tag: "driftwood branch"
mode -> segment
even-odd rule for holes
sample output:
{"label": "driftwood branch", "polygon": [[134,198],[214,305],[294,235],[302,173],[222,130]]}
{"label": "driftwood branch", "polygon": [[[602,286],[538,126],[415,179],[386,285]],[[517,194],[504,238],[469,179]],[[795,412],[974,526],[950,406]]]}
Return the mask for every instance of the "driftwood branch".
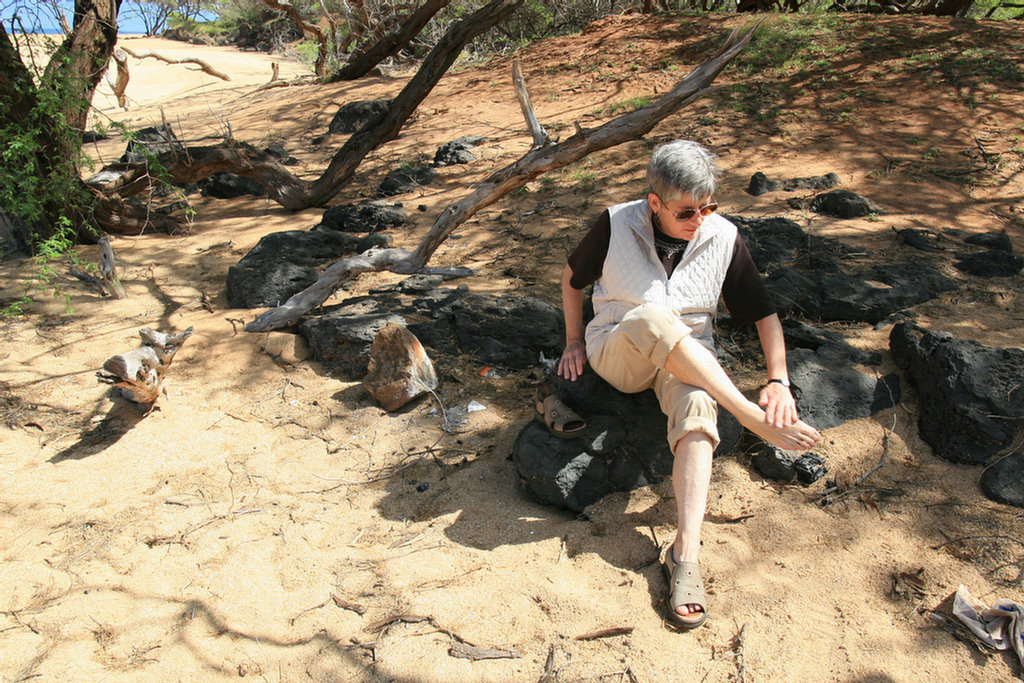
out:
{"label": "driftwood branch", "polygon": [[342,283],[363,272],[375,272],[389,268],[409,257],[409,251],[398,249],[385,249],[376,251],[371,250],[362,254],[340,260],[331,265],[318,280],[307,288],[289,298],[286,302],[262,314],[244,328],[249,332],[262,332],[280,328],[297,321],[302,315],[323,303]]}
{"label": "driftwood branch", "polygon": [[126,53],[139,60],[146,58],[153,58],[172,65],[179,64],[194,64],[200,67],[203,72],[225,81],[232,80],[225,74],[216,70],[204,61],[196,58],[185,58],[175,59],[166,57],[151,51],[145,51],[137,53],[122,47],[121,49]]}
{"label": "driftwood branch", "polygon": [[163,375],[171,364],[175,355],[191,335],[194,328],[190,327],[177,335],[170,335],[147,328],[142,328],[139,332],[142,343],[140,347],[131,351],[113,356],[105,361],[103,369],[97,372],[98,379],[102,382],[114,384],[127,399],[151,408],[155,403],[163,389]]}
{"label": "driftwood branch", "polygon": [[125,93],[130,77],[127,61],[127,55],[122,48],[115,48],[112,56],[116,65],[116,81],[112,86],[112,90],[115,95],[119,106],[127,110],[127,101]]}
{"label": "driftwood branch", "polygon": [[103,236],[97,242],[100,252],[100,268],[104,281],[116,298],[121,299],[125,298],[125,292],[118,278],[115,259],[112,247],[108,236]]}
{"label": "driftwood branch", "polygon": [[533,138],[533,149],[541,148],[551,143],[551,139],[541,126],[535,114],[523,77],[520,60],[516,58],[513,62],[512,78],[514,86],[520,106],[529,129]]}
{"label": "driftwood branch", "polygon": [[757,29],[757,24],[741,36],[735,30],[717,53],[699,65],[664,96],[647,107],[628,113],[590,131],[579,129],[575,135],[561,143],[533,149],[514,163],[494,173],[477,186],[469,195],[447,207],[438,218],[427,235],[411,255],[402,259],[403,250],[391,249],[344,259],[333,264],[318,281],[276,308],[264,312],[244,328],[250,332],[265,332],[294,323],[304,314],[323,303],[341,283],[362,272],[386,270],[408,274],[423,272],[430,257],[453,231],[481,210],[545,173],[578,161],[593,153],[631,140],[640,139],[666,117],[709,91],[713,80],[748,43]]}

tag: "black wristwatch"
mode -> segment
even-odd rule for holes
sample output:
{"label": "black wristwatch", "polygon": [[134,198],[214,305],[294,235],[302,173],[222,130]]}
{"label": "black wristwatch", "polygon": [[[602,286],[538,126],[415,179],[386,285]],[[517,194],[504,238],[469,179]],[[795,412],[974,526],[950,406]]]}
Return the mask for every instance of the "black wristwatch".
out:
{"label": "black wristwatch", "polygon": [[788,379],[773,378],[768,380],[766,384],[776,383],[780,384],[788,388],[792,385]]}

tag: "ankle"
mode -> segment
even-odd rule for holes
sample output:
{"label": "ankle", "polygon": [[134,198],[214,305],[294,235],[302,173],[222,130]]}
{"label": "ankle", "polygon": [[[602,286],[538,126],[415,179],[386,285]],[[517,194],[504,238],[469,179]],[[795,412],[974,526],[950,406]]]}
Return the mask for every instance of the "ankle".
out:
{"label": "ankle", "polygon": [[676,541],[670,549],[671,557],[674,563],[687,562],[694,563],[698,562],[699,542],[695,549],[691,550],[692,546],[683,545]]}

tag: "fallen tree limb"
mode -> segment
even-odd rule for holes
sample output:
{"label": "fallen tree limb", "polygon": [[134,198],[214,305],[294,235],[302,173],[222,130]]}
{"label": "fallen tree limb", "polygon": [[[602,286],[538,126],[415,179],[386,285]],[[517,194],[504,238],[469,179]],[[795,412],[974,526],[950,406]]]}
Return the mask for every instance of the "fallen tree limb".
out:
{"label": "fallen tree limb", "polygon": [[230,77],[223,73],[218,71],[212,67],[205,61],[195,58],[185,58],[175,59],[164,56],[151,51],[145,51],[137,53],[127,48],[119,48],[129,55],[139,60],[146,58],[153,58],[166,63],[174,65],[179,64],[194,64],[200,67],[203,72],[225,81],[231,81]]}
{"label": "fallen tree limb", "polygon": [[104,196],[96,191],[96,202],[93,208],[93,217],[99,226],[106,232],[116,234],[141,234],[148,228],[154,229],[171,234],[176,234],[184,228],[179,222],[164,214],[151,211],[144,206],[129,205],[116,196]]}
{"label": "fallen tree limb", "polygon": [[[447,207],[438,218],[427,235],[407,258],[401,258],[402,250],[394,249],[347,258],[332,265],[319,280],[281,305],[260,315],[244,328],[250,332],[265,332],[291,324],[309,311],[323,303],[342,283],[359,273],[389,269],[393,272],[408,274],[422,272],[433,253],[453,231],[481,210],[545,173],[576,162],[595,152],[641,138],[670,114],[708,92],[714,79],[735,56],[748,44],[759,24],[755,25],[741,36],[734,30],[718,52],[700,64],[668,93],[652,104],[621,116],[589,132],[577,126],[577,134],[558,144],[547,143],[530,151],[514,163],[494,173],[478,185],[469,195]],[[529,122],[531,111],[528,97],[520,101]]]}
{"label": "fallen tree limb", "polygon": [[[173,185],[185,185],[202,180],[220,172],[232,172],[262,183],[272,199],[284,205],[304,191],[308,183],[291,172],[268,153],[244,142],[229,139],[216,145],[196,146],[160,155],[160,162],[163,167],[160,181]],[[109,164],[85,181],[87,185],[104,196],[115,192],[123,197],[132,196],[148,189],[159,181],[152,175],[148,162],[116,162]],[[114,226],[110,232],[126,232]]]}
{"label": "fallen tree limb", "polygon": [[340,260],[331,265],[318,280],[307,288],[289,298],[286,302],[262,314],[244,328],[249,332],[261,332],[280,328],[297,321],[302,315],[321,304],[344,282],[361,273],[387,269],[407,259],[410,255],[408,251],[400,249],[385,249],[376,251],[372,250],[359,255]]}

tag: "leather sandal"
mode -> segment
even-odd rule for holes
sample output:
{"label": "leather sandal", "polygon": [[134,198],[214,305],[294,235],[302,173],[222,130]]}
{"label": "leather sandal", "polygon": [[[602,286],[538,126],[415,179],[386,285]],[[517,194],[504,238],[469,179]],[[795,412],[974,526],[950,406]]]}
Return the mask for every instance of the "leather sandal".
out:
{"label": "leather sandal", "polygon": [[546,425],[551,434],[559,438],[573,438],[585,429],[587,425],[586,421],[573,411],[543,384],[537,386],[535,397],[535,406],[536,418]]}
{"label": "leather sandal", "polygon": [[[666,548],[663,566],[669,586],[669,598],[667,602],[667,614],[672,623],[685,631],[697,628],[704,624],[707,618],[707,602],[700,570],[698,563],[686,562],[675,562],[674,557],[673,541]],[[681,605],[697,605],[701,611],[695,614],[683,615],[676,611]]]}

